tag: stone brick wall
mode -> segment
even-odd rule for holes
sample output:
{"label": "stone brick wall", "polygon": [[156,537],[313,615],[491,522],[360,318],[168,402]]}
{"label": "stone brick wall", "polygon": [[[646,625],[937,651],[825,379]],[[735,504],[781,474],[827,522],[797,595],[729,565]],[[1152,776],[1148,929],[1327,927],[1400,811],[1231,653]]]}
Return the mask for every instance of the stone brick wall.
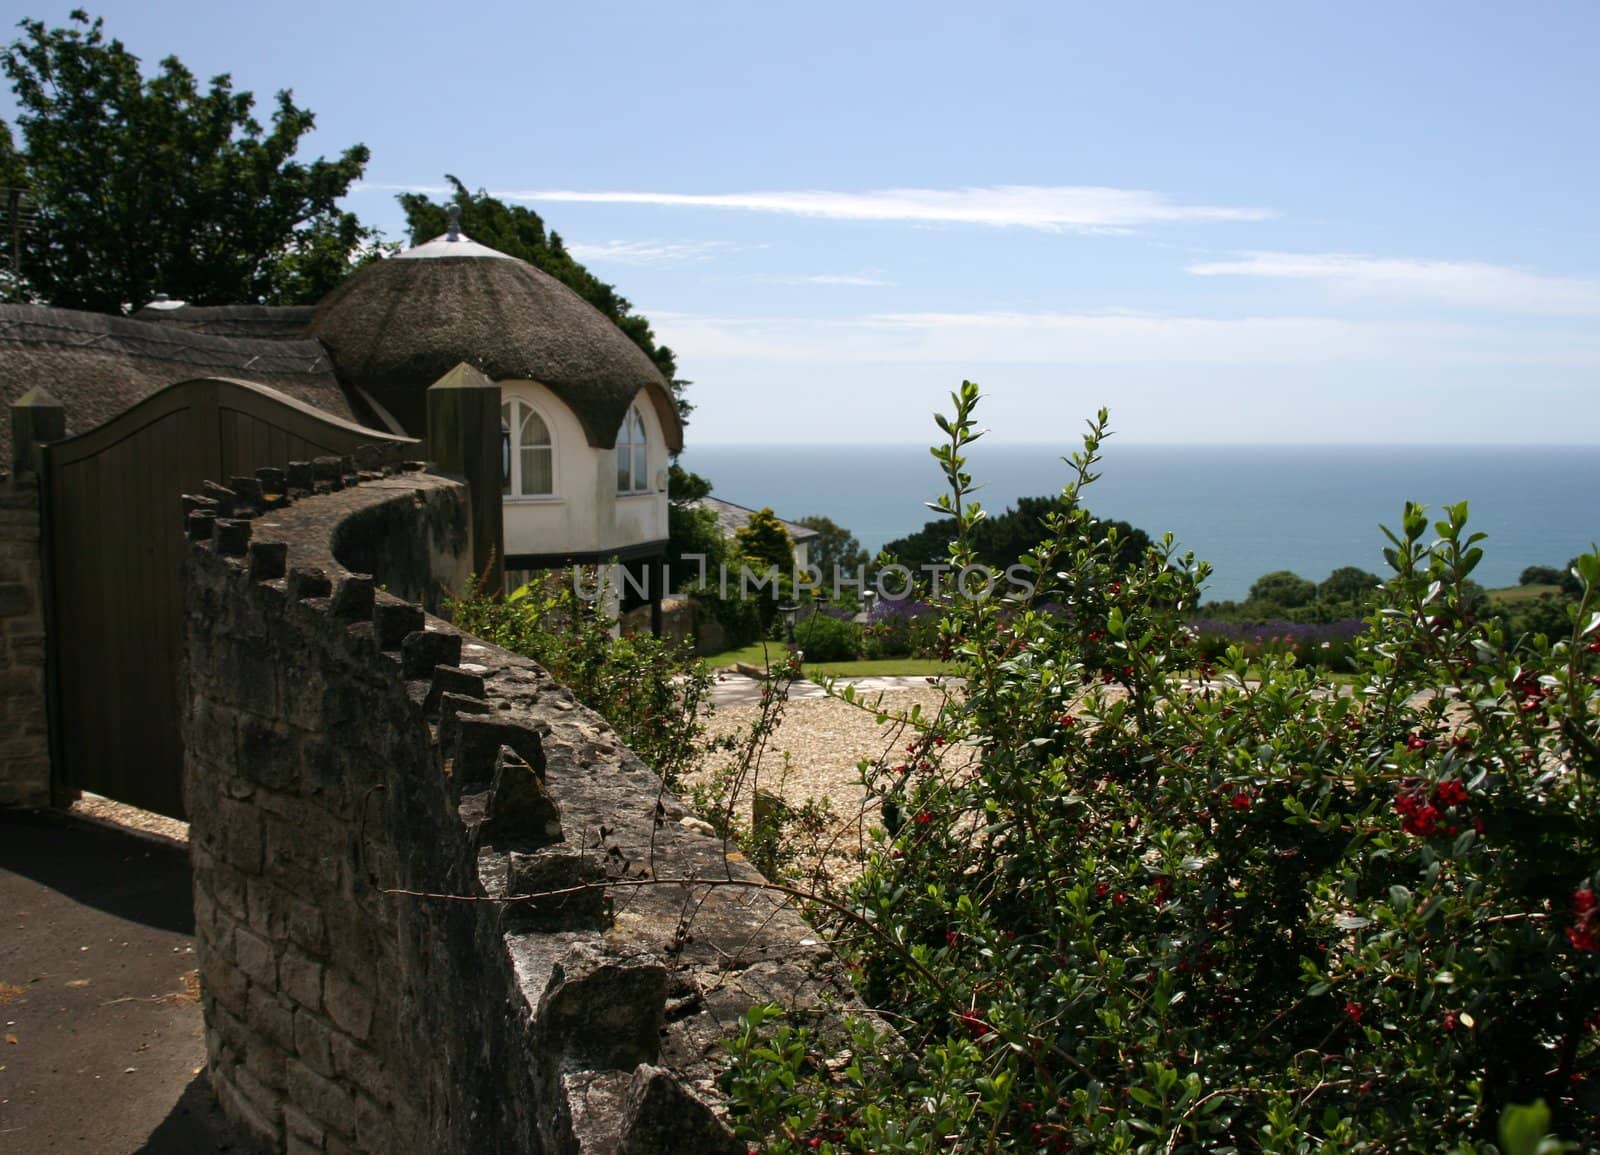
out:
{"label": "stone brick wall", "polygon": [[[193,553],[187,568],[186,793],[195,870],[196,927],[211,1079],[226,1110],[277,1151],[673,1153],[744,1155],[716,1112],[718,1048],[742,1011],[770,998],[798,1007],[854,1004],[846,979],[803,921],[768,892],[727,884],[760,881],[734,850],[685,822],[686,810],[611,729],[536,665],[459,633],[406,598],[427,599],[444,569],[462,565],[463,488],[434,476],[410,473],[301,501],[248,522],[191,514]],[[351,573],[352,558],[380,571]]]}
{"label": "stone brick wall", "polygon": [[45,691],[45,635],[40,534],[40,494],[33,476],[16,477],[0,473],[0,805],[45,806],[50,804],[50,772]]}

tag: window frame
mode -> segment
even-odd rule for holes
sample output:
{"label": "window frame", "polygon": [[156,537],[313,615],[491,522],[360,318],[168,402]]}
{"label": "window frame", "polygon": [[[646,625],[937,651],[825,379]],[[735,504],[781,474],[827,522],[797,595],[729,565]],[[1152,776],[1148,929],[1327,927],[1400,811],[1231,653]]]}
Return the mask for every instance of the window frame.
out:
{"label": "window frame", "polygon": [[[650,439],[649,428],[637,404],[632,404],[625,416],[616,440],[615,460],[617,483],[617,496],[622,497],[647,495],[652,492],[650,472]],[[623,453],[627,455],[630,486],[626,488],[622,485]],[[632,436],[636,429],[638,437],[636,441]]]}
{"label": "window frame", "polygon": [[[502,500],[515,502],[535,502],[559,500],[558,460],[553,425],[546,413],[528,398],[520,395],[507,395],[502,398],[501,413],[503,436],[508,436],[510,475],[503,478]],[[548,492],[521,492],[523,485],[523,455],[525,451],[539,449],[548,453],[550,486]],[[544,430],[546,440],[541,443],[524,444],[521,434],[529,416],[537,417]]]}

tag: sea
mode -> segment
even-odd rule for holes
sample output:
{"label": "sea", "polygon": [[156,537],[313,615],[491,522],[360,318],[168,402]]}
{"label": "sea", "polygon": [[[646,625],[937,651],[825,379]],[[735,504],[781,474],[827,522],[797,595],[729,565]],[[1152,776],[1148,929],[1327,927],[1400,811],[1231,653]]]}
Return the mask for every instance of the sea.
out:
{"label": "sea", "polygon": [[[1257,577],[1283,569],[1318,582],[1336,568],[1351,565],[1384,575],[1382,525],[1397,529],[1405,500],[1421,501],[1436,511],[1442,503],[1469,502],[1469,527],[1489,535],[1476,579],[1491,588],[1514,584],[1527,565],[1560,565],[1600,540],[1600,446],[1190,445],[1107,444],[1098,479],[1084,495],[1097,516],[1126,520],[1158,539],[1164,532],[1214,568],[1205,593],[1212,600],[1241,600]],[[870,553],[937,516],[924,505],[942,491],[943,477],[926,447],[907,445],[690,445],[680,463],[711,480],[716,497],[753,508],[769,506],[783,519],[821,514],[850,529]],[[971,452],[969,470],[983,487],[977,496],[990,511],[999,512],[1020,497],[1057,493],[1072,474],[1062,458],[1076,446],[979,444]]]}

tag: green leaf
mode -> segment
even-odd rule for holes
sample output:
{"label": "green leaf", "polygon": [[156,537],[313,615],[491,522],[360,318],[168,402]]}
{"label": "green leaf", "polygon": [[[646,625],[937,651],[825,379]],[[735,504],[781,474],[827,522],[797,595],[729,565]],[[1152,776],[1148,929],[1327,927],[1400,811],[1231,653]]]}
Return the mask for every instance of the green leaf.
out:
{"label": "green leaf", "polygon": [[1500,1117],[1498,1129],[1501,1148],[1505,1155],[1537,1155],[1543,1138],[1548,1134],[1550,1118],[1549,1109],[1542,1098],[1529,1105],[1512,1105],[1505,1108]]}

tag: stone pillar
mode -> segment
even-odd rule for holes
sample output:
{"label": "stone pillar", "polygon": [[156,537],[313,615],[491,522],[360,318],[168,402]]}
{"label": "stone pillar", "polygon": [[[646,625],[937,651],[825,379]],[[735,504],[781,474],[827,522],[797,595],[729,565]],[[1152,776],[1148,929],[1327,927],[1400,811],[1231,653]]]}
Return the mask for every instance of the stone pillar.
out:
{"label": "stone pillar", "polygon": [[0,806],[44,807],[52,804],[46,685],[46,627],[44,605],[40,442],[59,440],[65,435],[64,408],[41,389],[33,389],[11,406],[12,457],[10,474],[0,471]]}
{"label": "stone pillar", "polygon": [[502,513],[503,478],[500,386],[466,363],[459,364],[427,390],[427,455],[443,473],[464,479],[470,491],[473,569],[485,590],[494,595],[504,594],[504,537]]}

